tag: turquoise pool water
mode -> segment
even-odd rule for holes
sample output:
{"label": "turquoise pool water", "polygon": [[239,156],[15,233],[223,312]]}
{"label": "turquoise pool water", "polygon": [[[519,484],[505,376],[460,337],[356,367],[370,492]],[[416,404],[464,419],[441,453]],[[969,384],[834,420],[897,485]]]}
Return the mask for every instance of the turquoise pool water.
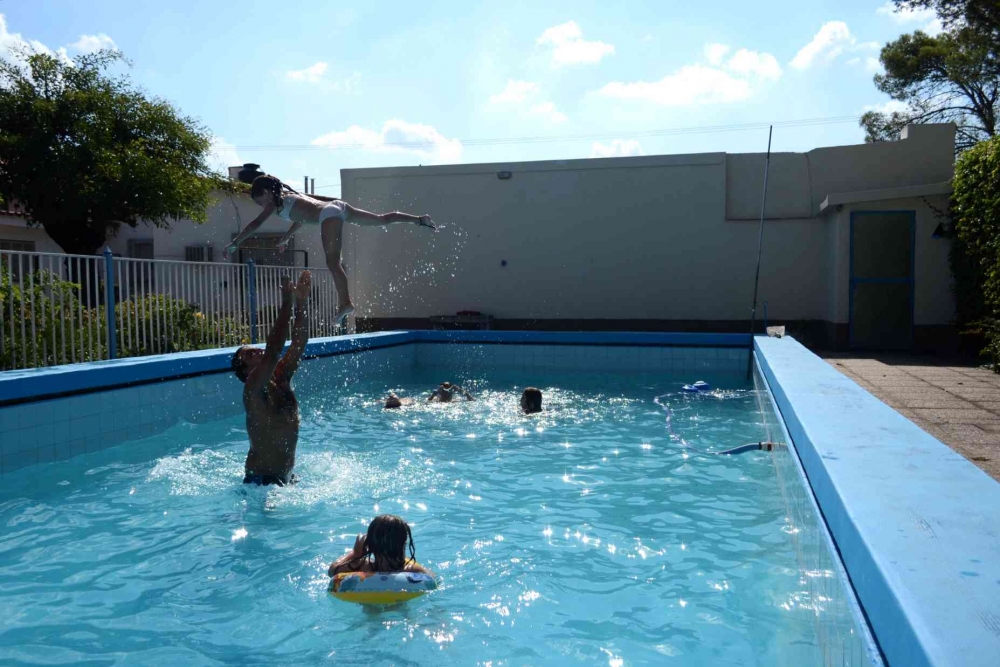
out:
{"label": "turquoise pool water", "polygon": [[[710,452],[765,438],[754,396],[747,385],[729,386],[710,395],[687,396],[677,390],[688,378],[545,373],[545,413],[525,418],[516,409],[523,377],[493,375],[489,382],[419,371],[407,375],[403,386],[365,381],[302,397],[303,422],[297,470],[302,483],[288,488],[251,488],[240,485],[247,444],[242,417],[202,424],[180,424],[159,436],[4,476],[0,492],[0,616],[0,664],[160,665],[607,664],[823,665],[824,650],[816,639],[816,617],[826,614],[822,600],[811,598],[805,578],[833,574],[801,572],[769,454],[717,457]],[[369,609],[336,601],[327,595],[326,567],[378,513],[398,513],[412,523],[418,559],[442,576],[439,592],[390,609]],[[380,399],[390,387],[403,395],[419,395],[444,378],[461,382],[480,395],[480,401],[383,411]],[[657,397],[670,410],[673,439]],[[850,626],[850,616],[823,621]]]}

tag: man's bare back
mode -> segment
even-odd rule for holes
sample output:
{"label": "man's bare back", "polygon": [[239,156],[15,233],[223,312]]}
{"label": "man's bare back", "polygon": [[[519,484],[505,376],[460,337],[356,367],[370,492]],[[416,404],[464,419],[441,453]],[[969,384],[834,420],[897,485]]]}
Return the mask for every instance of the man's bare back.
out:
{"label": "man's bare back", "polygon": [[[281,308],[263,351],[256,348],[244,347],[237,351],[233,358],[233,370],[245,384],[243,396],[250,447],[246,460],[244,483],[283,485],[295,481],[292,475],[299,430],[299,417],[298,404],[290,383],[308,340],[305,306],[309,293],[311,278],[306,270],[295,287],[287,277],[282,285],[283,299]],[[291,344],[284,356],[280,356],[287,334],[293,303],[295,312]]]}

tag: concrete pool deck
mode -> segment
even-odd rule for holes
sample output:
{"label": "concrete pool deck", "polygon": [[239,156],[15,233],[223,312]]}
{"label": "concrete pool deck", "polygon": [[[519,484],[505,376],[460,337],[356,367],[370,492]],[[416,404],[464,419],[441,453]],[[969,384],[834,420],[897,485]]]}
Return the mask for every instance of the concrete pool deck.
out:
{"label": "concrete pool deck", "polygon": [[822,357],[835,368],[928,433],[952,448],[996,480],[1000,482],[1000,376],[989,369],[937,360],[932,357],[895,354],[821,353]]}

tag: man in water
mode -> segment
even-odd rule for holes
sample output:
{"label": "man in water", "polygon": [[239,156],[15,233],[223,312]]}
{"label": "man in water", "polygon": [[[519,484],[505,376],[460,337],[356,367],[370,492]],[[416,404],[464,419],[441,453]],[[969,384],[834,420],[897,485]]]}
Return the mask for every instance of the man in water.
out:
{"label": "man in water", "polygon": [[457,393],[463,396],[469,401],[474,400],[474,397],[460,386],[452,384],[449,382],[443,382],[435,389],[431,393],[427,400],[429,402],[451,402]]}
{"label": "man in water", "polygon": [[405,405],[411,405],[415,402],[413,399],[408,397],[400,398],[394,392],[390,392],[386,400],[384,407],[386,409],[395,409],[400,408]]}
{"label": "man in water", "polygon": [[[265,349],[242,346],[233,356],[231,365],[235,374],[245,385],[243,396],[250,447],[246,460],[244,483],[263,485],[275,484],[282,486],[295,482],[293,472],[299,428],[299,416],[298,403],[290,384],[308,340],[307,322],[305,305],[309,295],[311,277],[308,271],[304,271],[295,286],[287,276],[282,283],[282,303],[274,325],[268,336]],[[282,355],[294,303],[295,314],[290,348]]]}

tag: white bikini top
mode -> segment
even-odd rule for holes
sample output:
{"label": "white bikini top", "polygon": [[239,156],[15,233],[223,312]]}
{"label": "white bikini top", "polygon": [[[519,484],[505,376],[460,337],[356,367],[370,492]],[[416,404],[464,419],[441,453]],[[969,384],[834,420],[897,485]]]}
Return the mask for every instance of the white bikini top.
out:
{"label": "white bikini top", "polygon": [[296,201],[304,198],[297,194],[289,192],[287,192],[283,195],[281,211],[276,211],[276,213],[279,217],[287,221],[291,222],[290,216],[291,210],[295,202]]}

